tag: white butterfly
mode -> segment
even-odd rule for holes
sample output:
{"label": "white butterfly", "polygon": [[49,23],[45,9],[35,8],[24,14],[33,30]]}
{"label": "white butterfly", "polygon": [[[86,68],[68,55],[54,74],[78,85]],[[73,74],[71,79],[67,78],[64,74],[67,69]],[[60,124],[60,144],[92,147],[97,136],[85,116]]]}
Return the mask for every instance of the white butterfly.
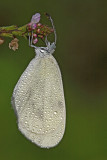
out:
{"label": "white butterfly", "polygon": [[[33,45],[32,44],[32,37],[30,42],[30,35],[29,38],[29,42],[30,46],[35,48],[36,55],[35,57],[30,63],[26,69],[21,76],[19,80],[14,89],[13,95],[12,98],[12,104],[16,113],[18,121],[18,127],[22,134],[28,139],[34,143],[42,148],[50,148],[56,146],[61,140],[64,134],[65,128],[66,115],[65,104],[63,88],[62,80],[60,70],[58,65],[55,59],[52,55],[52,54],[55,50],[56,38],[56,33],[54,27],[54,25],[53,27],[55,35],[55,41],[51,45],[48,41],[46,37],[46,43],[47,47],[37,47]],[[52,22],[51,16],[50,18],[53,26],[53,20]]]}

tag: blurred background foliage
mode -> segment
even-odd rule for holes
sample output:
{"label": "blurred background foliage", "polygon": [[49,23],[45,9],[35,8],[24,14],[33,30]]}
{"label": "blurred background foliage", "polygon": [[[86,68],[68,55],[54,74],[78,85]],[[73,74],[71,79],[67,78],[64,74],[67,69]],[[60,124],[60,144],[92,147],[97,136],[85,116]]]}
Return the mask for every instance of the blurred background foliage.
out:
{"label": "blurred background foliage", "polygon": [[0,26],[5,26],[15,24],[21,26],[29,22],[33,14],[39,11],[42,15],[41,19],[43,22],[48,24],[48,22],[42,13],[47,12],[53,17],[58,37],[56,50],[54,55],[58,62],[62,72],[65,94],[67,113],[67,118],[66,131],[63,139],[59,145],[51,149],[42,149],[33,144],[29,141],[18,131],[14,112],[11,106],[11,96],[15,85],[20,76],[23,72],[32,58],[35,56],[33,49],[28,46],[28,41],[22,38],[19,38],[19,49],[15,52],[9,49],[8,46],[10,39],[6,39],[6,42],[0,46],[0,118],[0,159],[3,160],[54,160],[106,160],[107,158],[107,1],[103,0],[61,0],[44,0],[46,1],[40,0],[20,0],[16,1],[12,0],[6,1],[5,0],[0,2]]}

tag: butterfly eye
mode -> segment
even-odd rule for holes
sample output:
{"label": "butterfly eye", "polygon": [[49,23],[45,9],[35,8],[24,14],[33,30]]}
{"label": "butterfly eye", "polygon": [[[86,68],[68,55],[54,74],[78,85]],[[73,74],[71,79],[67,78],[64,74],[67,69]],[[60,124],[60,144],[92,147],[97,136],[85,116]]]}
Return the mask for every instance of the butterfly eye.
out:
{"label": "butterfly eye", "polygon": [[44,53],[44,50],[42,49],[39,51],[42,53]]}
{"label": "butterfly eye", "polygon": [[40,52],[43,53],[45,52],[46,48],[42,47],[40,47]]}

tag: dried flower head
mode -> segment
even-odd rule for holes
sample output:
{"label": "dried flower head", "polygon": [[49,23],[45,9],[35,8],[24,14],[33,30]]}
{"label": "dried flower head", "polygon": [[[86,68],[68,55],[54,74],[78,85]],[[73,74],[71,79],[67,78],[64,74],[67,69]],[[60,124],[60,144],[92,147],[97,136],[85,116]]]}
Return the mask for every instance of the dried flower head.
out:
{"label": "dried flower head", "polygon": [[4,43],[4,38],[3,40],[0,36],[0,45]]}
{"label": "dried flower head", "polygon": [[18,45],[19,47],[18,42],[19,40],[16,38],[14,38],[9,44],[9,48],[15,51],[17,48],[18,50]]}

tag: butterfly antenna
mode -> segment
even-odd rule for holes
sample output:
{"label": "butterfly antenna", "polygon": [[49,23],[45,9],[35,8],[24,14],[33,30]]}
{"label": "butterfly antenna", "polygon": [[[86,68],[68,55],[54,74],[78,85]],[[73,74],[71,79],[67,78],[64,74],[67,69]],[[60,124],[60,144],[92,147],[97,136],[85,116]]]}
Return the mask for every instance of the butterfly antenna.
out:
{"label": "butterfly antenna", "polygon": [[[55,39],[55,45],[56,43],[57,38],[55,26],[54,25],[53,20],[49,14],[47,13],[45,13],[47,17],[48,17],[51,22],[54,33]],[[47,36],[46,38],[46,43],[47,41]]]}

